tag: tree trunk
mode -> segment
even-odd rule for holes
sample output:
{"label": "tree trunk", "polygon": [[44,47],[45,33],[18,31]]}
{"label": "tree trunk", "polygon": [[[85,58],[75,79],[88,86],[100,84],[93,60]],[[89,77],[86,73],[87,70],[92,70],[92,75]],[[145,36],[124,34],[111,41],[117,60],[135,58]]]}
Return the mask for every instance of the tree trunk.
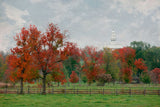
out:
{"label": "tree trunk", "polygon": [[46,93],[46,74],[43,73],[43,78],[42,79],[43,83],[43,87],[42,94],[45,95]]}
{"label": "tree trunk", "polygon": [[115,86],[115,80],[113,80],[113,86]]}
{"label": "tree trunk", "polygon": [[21,78],[20,81],[20,94],[23,94],[23,78]]}
{"label": "tree trunk", "polygon": [[91,82],[88,82],[88,86],[91,86]]}
{"label": "tree trunk", "polygon": [[79,86],[81,86],[81,77],[80,79],[81,76],[79,72]]}
{"label": "tree trunk", "polygon": [[58,88],[60,84],[59,83],[58,81]]}

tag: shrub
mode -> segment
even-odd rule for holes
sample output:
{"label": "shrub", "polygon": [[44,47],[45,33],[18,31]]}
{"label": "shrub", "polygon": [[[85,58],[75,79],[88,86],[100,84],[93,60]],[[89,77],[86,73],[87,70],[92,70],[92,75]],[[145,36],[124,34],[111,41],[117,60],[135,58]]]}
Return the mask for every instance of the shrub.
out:
{"label": "shrub", "polygon": [[69,81],[72,83],[76,83],[80,80],[79,79],[77,75],[78,74],[74,72],[76,71],[72,71],[72,75],[71,73]]}
{"label": "shrub", "polygon": [[143,72],[141,75],[141,78],[140,78],[142,82],[147,84],[151,82],[151,80],[147,72]]}
{"label": "shrub", "polygon": [[100,74],[96,76],[96,81],[98,81],[97,86],[104,86],[106,82],[110,82],[112,78],[111,74]]}
{"label": "shrub", "polygon": [[157,84],[158,82],[160,85],[160,68],[157,68],[153,69],[150,73],[150,75],[152,82]]}

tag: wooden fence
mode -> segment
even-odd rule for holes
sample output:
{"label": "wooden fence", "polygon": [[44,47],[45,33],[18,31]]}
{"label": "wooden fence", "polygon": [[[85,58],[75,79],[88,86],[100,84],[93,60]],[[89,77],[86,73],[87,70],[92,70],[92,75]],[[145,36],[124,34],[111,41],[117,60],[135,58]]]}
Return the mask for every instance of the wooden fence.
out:
{"label": "wooden fence", "polygon": [[[95,94],[110,95],[145,95],[143,96],[148,95],[159,95],[160,97],[160,90],[156,90],[144,89],[130,89],[132,88],[128,89],[77,89],[79,88],[75,89],[54,89],[53,87],[51,88],[47,88],[46,91],[47,94],[88,94],[90,95]],[[4,88],[2,89],[1,87],[0,92],[2,94],[19,94],[20,92],[20,88]],[[41,94],[42,92],[42,88],[33,88],[29,87],[24,89],[24,94]]]}

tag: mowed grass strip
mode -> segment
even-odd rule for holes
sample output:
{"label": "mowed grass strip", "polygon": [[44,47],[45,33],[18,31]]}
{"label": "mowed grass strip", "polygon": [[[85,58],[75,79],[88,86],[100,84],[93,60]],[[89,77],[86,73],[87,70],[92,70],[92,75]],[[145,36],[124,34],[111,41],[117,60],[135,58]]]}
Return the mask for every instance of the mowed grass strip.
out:
{"label": "mowed grass strip", "polygon": [[127,95],[120,95],[116,96],[112,95],[80,95],[66,94],[68,95],[61,94],[57,94],[53,95],[49,94],[45,95],[34,94],[28,95],[7,94],[0,94],[0,107],[54,107],[52,106],[57,107],[125,107],[123,106],[130,107],[160,107],[160,96],[154,95],[145,95],[147,96],[139,95],[135,95],[131,96]]}

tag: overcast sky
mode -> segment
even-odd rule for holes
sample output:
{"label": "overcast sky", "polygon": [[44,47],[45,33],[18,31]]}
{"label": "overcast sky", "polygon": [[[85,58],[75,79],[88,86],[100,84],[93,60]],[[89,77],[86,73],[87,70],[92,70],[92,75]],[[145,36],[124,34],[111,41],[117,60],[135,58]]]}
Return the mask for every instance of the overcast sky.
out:
{"label": "overcast sky", "polygon": [[106,45],[109,44],[111,36],[112,30],[116,32],[118,42],[124,46],[128,45],[132,41],[145,41],[153,45],[160,46],[160,0],[0,0],[0,50],[4,50],[6,51],[10,48],[14,47],[15,43],[13,37],[16,33],[20,32],[20,29],[24,26],[28,28],[30,24],[34,24],[41,30],[45,30],[48,24],[52,22],[60,27],[60,29],[69,31],[70,40],[76,42],[78,46],[83,47],[87,45],[92,45],[101,48]]}

